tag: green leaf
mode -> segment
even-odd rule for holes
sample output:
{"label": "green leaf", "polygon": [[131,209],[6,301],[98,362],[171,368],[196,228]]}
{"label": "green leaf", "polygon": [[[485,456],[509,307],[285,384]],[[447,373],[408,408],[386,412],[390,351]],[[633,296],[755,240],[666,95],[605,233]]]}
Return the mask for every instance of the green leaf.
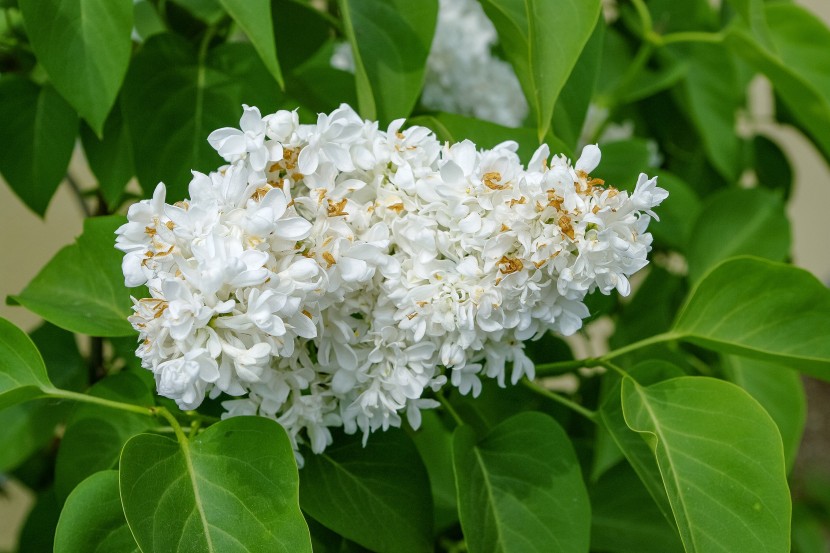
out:
{"label": "green leaf", "polygon": [[[72,404],[51,399],[36,399],[0,410],[0,428],[4,429],[0,437],[0,472],[6,472],[19,466],[37,451],[48,445],[55,435],[56,426],[66,419]],[[39,349],[46,366],[49,379],[56,387],[73,390],[78,390],[85,385],[87,367],[77,348],[74,335],[46,323],[30,335],[35,346]]]}
{"label": "green leaf", "polygon": [[557,101],[553,114],[552,126],[554,134],[572,148],[576,148],[585,120],[592,97],[598,80],[606,26],[604,20],[598,19],[590,38],[581,53],[578,60],[566,82]]}
{"label": "green leaf", "polygon": [[735,129],[738,109],[745,103],[745,94],[738,77],[737,63],[730,52],[715,44],[696,43],[685,47],[682,58],[687,65],[684,80],[690,115],[703,141],[703,145],[709,158],[714,166],[728,182],[736,182],[743,167],[742,158],[742,142]]}
{"label": "green leaf", "polygon": [[[65,499],[76,486],[89,476],[99,471],[116,468],[121,450],[128,440],[138,434],[149,431],[157,422],[151,417],[92,404],[82,404],[77,406],[68,423],[55,462],[55,491],[60,500]],[[89,391],[89,395],[119,402],[146,407],[154,406],[154,396],[137,375],[127,372],[107,377],[94,385]]]}
{"label": "green leaf", "polygon": [[421,0],[414,2],[407,0],[338,0],[343,22],[345,35],[351,44],[354,58],[359,110],[364,118],[381,121],[382,126],[394,119],[408,116],[415,105],[423,86],[426,62],[432,41],[438,13],[438,0]]}
{"label": "green leaf", "polygon": [[513,67],[536,118],[537,138],[542,142],[550,127],[555,104],[593,31],[599,15],[601,2],[597,0],[583,0],[576,2],[569,0],[480,0],[485,12],[496,28],[502,48]]}
{"label": "green leaf", "polygon": [[55,530],[60,514],[60,508],[51,487],[39,492],[34,506],[31,510],[20,532],[16,553],[40,553],[51,551],[53,546]]}
{"label": "green leaf", "polygon": [[738,13],[745,23],[750,29],[756,40],[767,47],[771,47],[771,42],[769,29],[767,23],[763,0],[727,0]]}
{"label": "green leaf", "polygon": [[643,387],[626,377],[622,384],[622,402],[626,422],[631,429],[640,433],[654,453],[685,548],[688,553],[732,551],[789,552],[791,503],[780,436],[774,422],[759,404],[741,388],[720,380],[703,377],[682,377]]}
{"label": "green leaf", "polygon": [[822,379],[830,379],[830,341],[825,338],[830,335],[830,291],[809,272],[792,266],[749,257],[730,259],[719,265],[706,275],[692,292],[675,323],[671,336],[714,350],[782,364]]}
{"label": "green leaf", "polygon": [[23,78],[6,75],[0,81],[0,96],[3,100],[0,104],[0,133],[4,138],[4,146],[0,151],[0,172],[18,197],[31,209],[42,216],[45,212],[54,193],[64,176],[71,157],[78,126],[77,116],[69,105],[48,85],[41,87]]}
{"label": "green leaf", "polygon": [[137,176],[146,194],[150,195],[159,181],[167,183],[168,198],[184,198],[193,169],[206,172],[220,166],[222,160],[207,141],[207,136],[217,128],[238,125],[243,103],[256,106],[265,114],[277,108],[281,97],[278,86],[257,57],[250,44],[231,43],[218,46],[201,59],[188,43],[176,36],[165,34],[151,37],[135,57],[125,83],[124,100],[124,116],[131,135],[135,159],[143,162],[136,164]]}
{"label": "green leaf", "polygon": [[98,182],[99,188],[111,212],[118,206],[125,187],[135,173],[131,140],[129,131],[124,122],[121,105],[117,104],[108,117],[104,126],[102,138],[100,140],[87,125],[82,125],[80,134],[87,161]]}
{"label": "green leaf", "polygon": [[794,180],[792,166],[787,156],[776,142],[762,135],[756,135],[752,141],[755,172],[759,185],[770,190],[783,193],[784,199],[787,199],[790,195]]}
{"label": "green leaf", "polygon": [[44,363],[37,349],[29,337],[21,330],[5,319],[0,318],[0,409],[43,395],[41,390],[52,388]]}
{"label": "green leaf", "polygon": [[433,507],[428,476],[417,449],[407,434],[398,429],[371,435],[366,446],[362,446],[360,436],[335,435],[333,444],[322,454],[306,453],[300,488],[300,500],[303,510],[312,517],[335,532],[378,553],[393,553],[424,552],[432,550]]}
{"label": "green leaf", "polygon": [[413,440],[428,472],[434,505],[435,522],[434,527],[439,532],[447,529],[458,523],[457,505],[452,460],[452,432],[448,430],[435,410],[425,410],[421,412],[422,420],[420,428],[411,434]]}
{"label": "green leaf", "polygon": [[739,27],[732,27],[726,42],[751,65],[769,78],[775,89],[798,122],[807,130],[826,157],[830,157],[830,59],[824,54],[830,47],[830,31],[816,15],[796,4],[784,3],[770,3],[765,9],[773,48],[766,48],[749,32]]}
{"label": "green leaf", "polygon": [[671,201],[664,201],[657,210],[660,217],[660,221],[652,221],[648,227],[657,242],[678,250],[682,252],[686,252],[694,233],[694,224],[703,208],[702,202],[691,186],[677,176],[666,171],[654,171],[658,178],[658,185],[668,191]]}
{"label": "green leaf", "polygon": [[553,419],[540,413],[520,413],[499,425],[480,441],[470,426],[461,426],[456,431],[453,442],[453,456],[460,518],[466,544],[471,553],[494,552],[587,552],[589,548],[590,520],[591,516],[589,501],[576,455],[566,434]]}
{"label": "green leaf", "polygon": [[[621,399],[622,380],[615,374],[605,374],[604,379],[613,379],[613,384],[609,386],[605,401],[601,404],[599,412],[603,428],[608,432],[644,485],[659,510],[667,521],[674,525],[674,517],[652,452],[643,440],[635,433],[631,431],[625,421]],[[675,365],[662,361],[651,360],[636,365],[629,372],[630,376],[643,385],[660,382],[683,375],[682,371]]]}
{"label": "green leaf", "polygon": [[246,34],[269,72],[279,84],[282,89],[285,85],[277,56],[274,29],[272,21],[270,0],[220,0],[221,4]]}
{"label": "green leaf", "polygon": [[119,490],[119,476],[117,471],[109,470],[95,473],[85,480],[71,494],[64,505],[56,528],[54,549],[54,553],[141,553],[128,527],[122,508]]}
{"label": "green leaf", "polygon": [[593,549],[609,553],[683,553],[683,547],[676,529],[663,516],[633,470],[627,464],[619,464],[604,475],[590,490],[592,510],[591,525],[591,545]]}
{"label": "green leaf", "polygon": [[752,255],[782,262],[789,256],[791,237],[790,226],[784,206],[778,195],[762,189],[751,189],[733,189],[720,192],[708,197],[694,225],[688,250],[689,277],[693,283],[698,280],[711,268],[727,258],[742,255]]}
{"label": "green leaf", "polygon": [[[535,130],[524,128],[510,128],[486,121],[456,114],[440,112],[424,116],[418,116],[411,118],[407,121],[408,126],[419,125],[432,129],[440,140],[453,143],[462,141],[466,139],[473,141],[478,148],[491,148],[507,140],[515,140],[519,145],[518,154],[524,162],[528,162],[538,147],[538,141]],[[549,133],[545,138],[553,153],[563,153],[571,156],[571,149],[560,140]]]}
{"label": "green leaf", "polygon": [[[286,74],[290,74],[295,69],[314,57],[331,38],[331,25],[313,5],[291,0],[271,0],[272,25],[274,29],[280,29],[275,38],[277,54],[280,66]],[[330,68],[331,52],[325,56],[323,66]],[[354,94],[354,81],[347,92]],[[290,78],[286,84],[288,88],[292,84]],[[293,96],[299,100],[305,100],[301,97]],[[318,85],[325,85],[325,82],[319,82]],[[352,105],[357,106],[356,101]]]}
{"label": "green leaf", "polygon": [[735,356],[725,356],[723,367],[727,379],[743,388],[761,404],[773,419],[781,433],[787,469],[791,471],[799,448],[806,421],[807,408],[804,387],[800,375],[788,367]]}
{"label": "green leaf", "polygon": [[292,448],[284,429],[273,421],[262,417],[237,417],[217,423],[192,440],[175,441],[159,435],[143,434],[133,437],[123,448],[120,463],[120,493],[127,521],[142,551],[176,551],[184,543],[190,551],[231,553],[240,552],[312,552],[309,533],[298,504],[298,476]]}
{"label": "green leaf", "polygon": [[127,319],[131,308],[130,289],[125,287],[121,266],[122,253],[114,249],[115,231],[124,222],[124,218],[119,216],[88,218],[84,222],[84,231],[74,244],[63,248],[38,274],[20,294],[12,299],[52,323],[69,331],[96,336],[125,336],[135,334]]}
{"label": "green leaf", "polygon": [[115,101],[128,67],[131,51],[131,32],[133,25],[133,6],[131,0],[20,0],[19,4],[25,23],[27,34],[39,62],[44,67],[56,89],[90,125],[99,136],[103,131],[104,123]]}
{"label": "green leaf", "polygon": [[225,12],[219,0],[173,0],[174,3],[182,7],[195,17],[210,26],[218,24],[225,15]]}
{"label": "green leaf", "polygon": [[593,173],[605,180],[606,184],[622,189],[633,191],[640,173],[648,171],[651,154],[648,140],[635,138],[627,140],[610,142],[600,145],[601,153],[601,163]]}

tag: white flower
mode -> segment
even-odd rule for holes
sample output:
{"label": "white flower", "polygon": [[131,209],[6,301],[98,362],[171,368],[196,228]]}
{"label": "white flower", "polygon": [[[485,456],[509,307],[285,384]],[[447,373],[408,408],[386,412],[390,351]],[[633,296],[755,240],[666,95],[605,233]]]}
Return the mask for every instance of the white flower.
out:
{"label": "white flower", "polygon": [[523,343],[552,331],[568,335],[578,331],[589,314],[583,299],[592,291],[630,293],[629,276],[647,264],[652,236],[646,231],[654,209],[668,194],[642,174],[631,196],[588,175],[599,167],[601,156],[597,145],[586,146],[576,164],[540,146],[526,167],[521,164],[514,141],[481,151],[470,141],[442,145],[429,130],[393,121],[385,131],[344,105],[310,125],[300,125],[296,112],[282,111],[262,117],[256,108],[245,106],[240,129],[219,129],[209,139],[228,163],[210,174],[193,173],[188,198],[167,205],[164,184],[158,185],[153,198],[130,207],[128,222],[117,231],[116,246],[125,253],[123,267],[127,285],[147,284],[149,297],[135,300],[130,322],[139,333],[141,365],[155,373],[158,391],[185,409],[196,408],[205,397],[234,396],[224,403],[228,416],[258,414],[283,424],[296,450],[304,444],[319,453],[332,442],[331,427],[364,434],[402,425],[404,411],[411,427],[419,427],[422,411],[439,405],[430,395],[449,384],[462,394],[480,395],[483,378],[493,378],[500,386],[535,376],[535,366],[525,353]]}

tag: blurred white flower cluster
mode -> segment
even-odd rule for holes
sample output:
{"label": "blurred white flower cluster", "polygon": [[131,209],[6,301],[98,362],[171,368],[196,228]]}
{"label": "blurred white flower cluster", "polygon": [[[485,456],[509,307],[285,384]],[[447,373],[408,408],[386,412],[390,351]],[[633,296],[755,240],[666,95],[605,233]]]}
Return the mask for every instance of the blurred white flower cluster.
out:
{"label": "blurred white flower cluster", "polygon": [[[425,81],[421,100],[423,105],[430,109],[466,115],[512,127],[519,127],[529,111],[519,82],[510,64],[492,54],[492,50],[498,41],[496,31],[477,0],[440,0],[437,25],[426,67]],[[331,62],[334,67],[353,72],[354,62],[349,43],[341,43],[335,50]]]}
{"label": "blurred white flower cluster", "polygon": [[448,383],[464,394],[479,394],[482,376],[515,383],[522,377],[534,378],[534,365],[524,352],[522,341],[539,337],[550,330],[567,335],[576,332],[589,313],[583,301],[589,291],[629,293],[628,276],[646,265],[652,236],[646,231],[654,208],[668,195],[643,174],[630,195],[589,176],[601,160],[598,147],[588,145],[575,165],[540,146],[526,167],[521,164],[513,141],[482,151],[469,141],[441,144],[426,127],[402,128],[403,120],[394,121],[385,132],[344,105],[310,125],[300,125],[296,112],[282,111],[262,117],[258,109],[245,106],[239,129],[220,128],[208,140],[227,163],[209,175],[193,172],[189,199],[165,204],[165,186],[159,183],[153,198],[131,206],[127,223],[118,230],[117,247],[125,252],[123,267],[127,286],[148,285],[150,297],[136,300],[130,321],[141,335],[138,350],[143,366],[155,373],[158,391],[188,410],[222,394],[238,398],[223,402],[228,415],[256,414],[273,418],[287,429],[296,447],[303,442],[319,453],[331,442],[330,427],[364,433],[399,425],[404,411],[413,428],[420,424],[420,410],[438,405],[429,395]]}

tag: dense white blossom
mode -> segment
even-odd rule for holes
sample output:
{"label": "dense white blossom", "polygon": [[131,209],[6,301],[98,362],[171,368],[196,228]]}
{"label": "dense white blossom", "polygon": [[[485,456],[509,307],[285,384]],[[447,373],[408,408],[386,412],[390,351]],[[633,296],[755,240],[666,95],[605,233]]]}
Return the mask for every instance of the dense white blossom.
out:
{"label": "dense white blossom", "polygon": [[[438,16],[435,33],[426,65],[425,81],[421,99],[424,106],[430,109],[466,115],[512,127],[520,126],[528,113],[528,107],[517,77],[509,63],[493,55],[493,49],[498,40],[495,28],[477,0],[440,0]],[[354,72],[354,60],[348,43],[341,43],[335,50],[331,59],[332,67]]]}
{"label": "dense white blossom", "polygon": [[258,414],[281,422],[297,447],[303,442],[319,453],[330,443],[332,426],[363,434],[401,424],[403,415],[417,428],[422,410],[437,406],[431,394],[447,384],[475,397],[487,377],[501,384],[534,377],[534,363],[525,355],[523,343],[551,331],[566,335],[576,332],[589,313],[583,301],[590,291],[630,293],[628,277],[646,264],[652,236],[646,231],[654,209],[668,194],[642,174],[631,195],[590,176],[601,160],[598,146],[588,145],[574,165],[541,146],[526,166],[519,161],[516,142],[505,142],[490,150],[479,150],[472,142],[440,143],[428,129],[394,121],[385,131],[344,105],[310,125],[300,125],[295,112],[282,111],[263,117],[256,108],[245,106],[239,129],[219,129],[208,138],[227,163],[208,175],[194,172],[187,199],[166,203],[165,185],[159,184],[152,198],[133,205],[117,237],[127,286],[147,285],[151,297],[136,299],[131,322],[140,334],[138,351],[144,367],[155,373],[158,391],[186,409],[196,408],[205,397],[224,396],[227,415]]}

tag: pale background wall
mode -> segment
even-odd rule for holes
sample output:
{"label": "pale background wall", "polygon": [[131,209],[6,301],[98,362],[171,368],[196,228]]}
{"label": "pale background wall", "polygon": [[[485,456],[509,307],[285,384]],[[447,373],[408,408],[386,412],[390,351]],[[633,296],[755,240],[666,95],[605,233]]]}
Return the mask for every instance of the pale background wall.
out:
{"label": "pale background wall", "polygon": [[[18,293],[36,274],[60,248],[70,243],[82,230],[82,217],[78,205],[66,183],[62,183],[43,221],[33,214],[10,192],[4,182],[0,182],[0,220],[3,228],[0,246],[0,315],[27,330],[37,324],[38,319],[21,308],[6,306],[4,300],[7,295]],[[794,262],[811,271],[826,282],[830,281],[830,234],[827,229],[827,207],[830,203],[830,169],[815,149],[794,130],[761,123],[760,128],[775,138],[783,140],[783,145],[793,165],[797,182],[789,212],[794,232]],[[12,486],[10,497],[0,497],[0,551],[12,548],[16,529],[23,519],[32,500],[26,491]],[[763,116],[770,108],[768,86],[759,82],[755,89],[753,113]],[[826,0],[803,0],[799,2],[815,11],[830,25],[830,2]],[[83,180],[89,174],[80,155],[73,159],[72,173]]]}

